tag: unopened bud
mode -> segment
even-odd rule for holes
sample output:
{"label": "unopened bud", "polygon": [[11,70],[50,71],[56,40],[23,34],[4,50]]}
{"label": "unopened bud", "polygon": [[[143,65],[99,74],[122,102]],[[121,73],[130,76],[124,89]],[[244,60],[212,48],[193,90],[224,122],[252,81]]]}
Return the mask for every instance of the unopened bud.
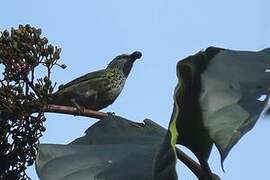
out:
{"label": "unopened bud", "polygon": [[25,27],[28,32],[31,28],[32,27],[28,24],[26,24]]}
{"label": "unopened bud", "polygon": [[37,35],[41,35],[42,31],[39,27],[36,31]]}
{"label": "unopened bud", "polygon": [[48,43],[48,39],[44,37],[43,39],[42,37],[42,45],[44,45]]}
{"label": "unopened bud", "polygon": [[41,126],[40,129],[40,131],[44,132],[45,130],[46,132],[46,128],[43,126]]}
{"label": "unopened bud", "polygon": [[7,31],[6,29],[3,33],[4,38],[5,37],[8,37],[9,35],[8,29]]}
{"label": "unopened bud", "polygon": [[67,67],[65,64],[61,64],[60,66],[63,70],[64,69]]}
{"label": "unopened bud", "polygon": [[48,82],[49,80],[49,79],[46,75],[44,78],[44,82]]}
{"label": "unopened bud", "polygon": [[19,29],[23,29],[24,27],[24,26],[20,24],[18,27]]}
{"label": "unopened bud", "polygon": [[54,48],[51,44],[49,45],[48,46],[48,50],[49,54],[52,54],[54,50]]}

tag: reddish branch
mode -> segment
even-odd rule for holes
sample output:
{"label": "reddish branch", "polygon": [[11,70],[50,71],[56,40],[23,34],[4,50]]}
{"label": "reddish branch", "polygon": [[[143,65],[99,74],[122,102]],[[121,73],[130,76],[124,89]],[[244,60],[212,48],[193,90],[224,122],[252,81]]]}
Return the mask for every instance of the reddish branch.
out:
{"label": "reddish branch", "polygon": [[108,116],[108,113],[101,112],[83,108],[78,111],[78,109],[74,107],[68,106],[56,105],[51,104],[44,106],[42,109],[43,112],[50,112],[55,113],[68,114],[78,116],[90,117],[92,118],[101,119],[103,117]]}
{"label": "reddish branch", "polygon": [[[101,112],[88,109],[80,109],[80,112],[76,107],[57,105],[50,104],[45,106],[42,109],[43,112],[48,112],[55,113],[68,114],[78,116],[90,117],[93,118],[100,119],[104,117],[108,116],[108,113]],[[182,161],[197,177],[197,178],[201,180],[205,178],[205,174],[200,165],[195,161],[178,148],[176,148],[177,152],[178,159]],[[213,174],[212,173],[212,177],[209,177],[214,180],[218,178],[217,175]]]}

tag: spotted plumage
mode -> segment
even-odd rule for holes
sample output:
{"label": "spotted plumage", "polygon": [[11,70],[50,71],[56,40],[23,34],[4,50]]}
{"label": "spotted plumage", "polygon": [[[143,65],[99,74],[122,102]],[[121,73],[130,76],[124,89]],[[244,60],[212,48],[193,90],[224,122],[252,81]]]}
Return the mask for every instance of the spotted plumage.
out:
{"label": "spotted plumage", "polygon": [[63,105],[72,106],[78,106],[86,108],[95,110],[99,110],[104,108],[113,103],[115,99],[119,96],[124,86],[126,79],[128,76],[135,60],[141,58],[141,52],[136,51],[129,55],[124,54],[116,57],[109,64],[106,69],[98,70],[100,71],[91,72],[76,79],[68,83],[63,86],[54,94],[52,99],[48,102],[51,104]]}

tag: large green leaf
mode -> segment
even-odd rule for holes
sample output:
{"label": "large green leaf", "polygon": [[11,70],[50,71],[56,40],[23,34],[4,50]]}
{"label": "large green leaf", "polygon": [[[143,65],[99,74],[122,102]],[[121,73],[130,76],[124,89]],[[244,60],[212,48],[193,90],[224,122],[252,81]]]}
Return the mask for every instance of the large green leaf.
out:
{"label": "large green leaf", "polygon": [[177,142],[186,146],[193,151],[196,156],[200,159],[207,160],[211,149],[212,143],[215,143],[220,152],[222,163],[231,149],[245,133],[253,127],[264,107],[266,100],[257,100],[262,95],[267,95],[268,88],[270,85],[270,75],[267,69],[270,68],[270,49],[266,49],[258,52],[228,50],[219,48],[210,47],[204,51],[188,57],[180,61],[177,65],[177,70],[179,81],[175,93],[175,107],[179,107],[179,113],[172,116],[171,125],[175,122],[178,134]]}
{"label": "large green leaf", "polygon": [[[169,177],[169,179],[176,180],[177,178],[175,167],[175,157],[171,147],[167,142],[166,130],[152,121],[147,119],[142,123],[136,123],[117,116],[110,116],[104,118],[89,128],[86,132],[85,136],[77,139],[67,145],[42,144],[38,146],[38,154],[36,162],[36,169],[41,180],[51,180],[56,179],[67,180],[72,179],[81,180],[85,179],[90,180],[137,180],[148,180],[152,179],[159,180]],[[156,157],[163,157],[163,159],[159,159]]]}

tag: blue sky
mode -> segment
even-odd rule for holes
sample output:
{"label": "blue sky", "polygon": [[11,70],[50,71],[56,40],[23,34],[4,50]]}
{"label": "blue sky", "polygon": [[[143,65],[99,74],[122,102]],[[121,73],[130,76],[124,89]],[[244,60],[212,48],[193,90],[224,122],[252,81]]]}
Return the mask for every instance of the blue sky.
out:
{"label": "blue sky", "polygon": [[[266,0],[241,0],[235,1],[231,0],[223,1],[206,0],[202,1],[188,0],[179,1],[175,0],[168,1],[162,0],[138,0],[134,1],[116,0],[67,1],[61,0],[33,1],[35,0],[21,1],[10,0],[1,2],[0,21],[0,30],[27,23],[43,29],[43,33],[52,44],[63,48],[61,60],[69,67],[65,70],[58,69],[54,71],[53,79],[61,84],[88,72],[105,67],[112,58],[122,53],[129,53],[135,50],[140,50],[143,54],[142,59],[136,63],[122,93],[112,106],[103,111],[112,111],[131,120],[141,121],[145,118],[149,118],[166,127],[170,118],[173,103],[172,96],[176,81],[175,64],[181,59],[209,46],[215,46],[232,49],[245,50],[259,50],[270,46],[270,2]],[[267,141],[269,136],[269,121],[263,120],[237,144],[225,161],[226,174],[221,171],[219,160],[219,156],[215,148],[209,161],[214,171],[224,180],[244,179],[248,180],[258,179],[262,180],[269,179],[269,174],[268,170],[270,158],[267,154],[270,150],[270,146]],[[41,140],[42,143],[57,143],[62,144],[67,143],[81,135],[96,120],[62,115],[48,114],[46,124],[47,130]],[[180,162],[178,166],[179,179],[196,179]],[[29,173],[32,178],[37,179],[33,168],[29,168]]]}

